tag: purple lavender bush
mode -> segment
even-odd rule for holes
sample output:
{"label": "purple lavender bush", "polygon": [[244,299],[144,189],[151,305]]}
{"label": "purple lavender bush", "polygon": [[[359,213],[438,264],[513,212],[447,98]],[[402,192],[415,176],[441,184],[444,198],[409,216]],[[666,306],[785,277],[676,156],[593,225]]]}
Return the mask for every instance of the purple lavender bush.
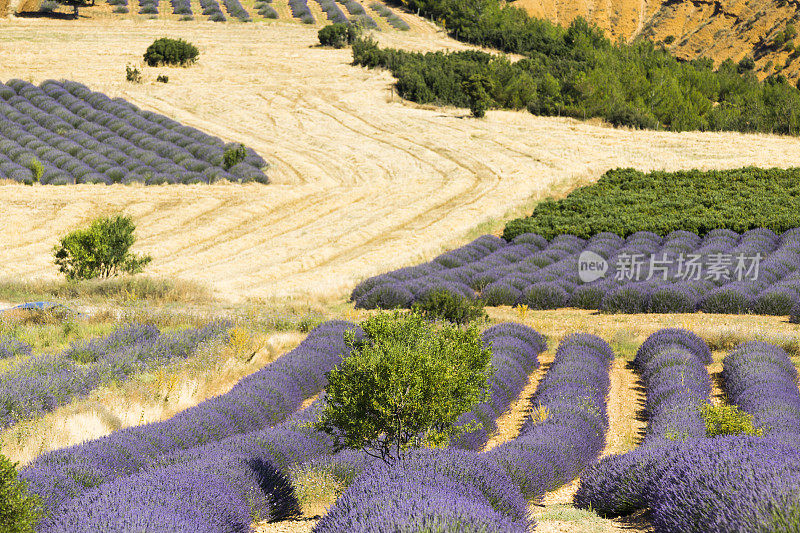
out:
{"label": "purple lavender bush", "polygon": [[724,381],[724,388],[728,401],[753,417],[753,427],[763,428],[765,435],[773,435],[800,442],[800,391],[797,384],[797,370],[785,351],[779,347],[763,342],[751,341],[740,344],[724,359],[722,376]]}
{"label": "purple lavender bush", "polygon": [[[264,171],[267,163],[250,149],[246,149],[247,157],[232,173],[223,168],[224,141],[182,125],[164,116],[142,110],[118,98],[112,99],[75,82],[47,80],[38,87],[17,78],[0,85],[0,166],[0,177],[28,183],[57,184],[92,183],[106,184],[117,183],[205,183],[218,180],[268,182]],[[191,7],[184,0],[173,0],[174,13],[191,14]],[[157,13],[157,0],[141,0],[142,13]],[[204,10],[211,9],[222,15],[216,0],[202,0]]]}
{"label": "purple lavender bush", "polygon": [[30,356],[32,349],[30,345],[10,336],[2,336],[0,339],[0,359],[6,359],[15,358],[21,356]]}
{"label": "purple lavender bush", "polygon": [[36,417],[87,394],[104,382],[125,380],[135,373],[163,366],[174,360],[188,358],[201,343],[226,337],[226,323],[214,322],[205,327],[172,334],[163,334],[155,327],[144,325],[132,325],[124,326],[106,337],[94,339],[85,344],[75,344],[70,348],[58,354],[40,354],[16,361],[0,373],[0,395],[4,400],[0,406],[0,426],[8,427],[19,421]]}
{"label": "purple lavender bush", "polygon": [[[461,248],[444,253],[428,263],[379,275],[361,282],[352,292],[351,299],[358,307],[382,307],[382,294],[398,295],[387,299],[386,306],[409,307],[423,295],[427,287],[445,283],[453,284],[453,290],[480,299],[490,306],[524,304],[541,309],[553,309],[567,306],[623,313],[688,313],[698,311],[729,314],[754,313],[786,316],[800,302],[800,231],[790,230],[779,236],[762,228],[738,234],[728,230],[711,231],[702,238],[689,232],[675,231],[664,237],[648,232],[637,232],[624,239],[610,233],[601,233],[586,240],[568,235],[557,236],[549,242],[539,235],[522,234],[509,243],[492,236],[484,236]],[[597,277],[585,276],[592,271],[581,271],[602,260],[607,268]]]}
{"label": "purple lavender bush", "polygon": [[[103,438],[43,454],[21,472],[21,476],[30,484],[31,490],[42,498],[44,507],[50,513],[69,505],[70,501],[84,492],[121,477],[131,476],[155,466],[162,466],[169,456],[175,457],[173,463],[201,459],[204,448],[217,457],[224,446],[228,451],[222,455],[229,455],[236,450],[252,450],[254,443],[264,442],[262,448],[269,447],[273,464],[281,464],[279,451],[294,441],[293,449],[312,455],[316,449],[302,433],[307,430],[297,429],[297,420],[276,433],[268,427],[279,422],[298,409],[305,399],[320,392],[326,385],[325,374],[341,361],[341,354],[345,353],[344,332],[355,328],[354,324],[343,321],[330,321],[314,329],[298,347],[261,370],[241,380],[230,392],[203,402],[178,414],[169,420],[123,429]],[[312,440],[320,441],[321,437],[316,434]],[[293,437],[299,430],[302,438]]]}

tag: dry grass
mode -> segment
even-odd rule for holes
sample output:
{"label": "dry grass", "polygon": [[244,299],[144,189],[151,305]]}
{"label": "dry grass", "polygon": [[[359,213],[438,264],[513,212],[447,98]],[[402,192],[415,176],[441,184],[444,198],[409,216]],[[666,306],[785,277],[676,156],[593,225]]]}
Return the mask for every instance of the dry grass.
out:
{"label": "dry grass", "polygon": [[[0,80],[16,77],[40,82],[48,78],[68,78],[230,140],[241,140],[273,163],[271,185],[230,185],[151,187],[97,186],[53,187],[2,185],[0,225],[7,229],[0,251],[5,276],[26,280],[56,278],[50,255],[53,239],[98,214],[125,211],[137,221],[140,250],[155,258],[148,271],[152,276],[201,282],[226,300],[304,294],[344,295],[359,279],[434,255],[484,223],[496,229],[509,210],[552,192],[553,186],[593,180],[609,168],[627,166],[643,169],[726,168],[748,165],[800,166],[800,139],[759,135],[646,132],[616,129],[564,119],[535,117],[525,112],[495,111],[484,120],[468,119],[466,110],[423,108],[396,99],[387,101],[393,79],[387,72],[351,67],[350,51],[316,48],[316,29],[283,22],[267,24],[204,24],[159,20],[136,23],[18,19],[3,23]],[[146,82],[137,86],[124,82],[124,64],[140,62],[145,47],[164,34],[187,39],[200,47],[200,60],[193,68],[171,70],[169,85],[148,81],[156,72],[145,69]],[[466,46],[436,34],[386,32],[378,36],[383,44],[421,50],[462,49]]]}
{"label": "dry grass", "polygon": [[25,465],[44,452],[104,436],[117,429],[167,419],[180,411],[197,404],[205,399],[227,392],[238,380],[264,366],[281,354],[295,347],[305,337],[299,332],[281,332],[265,336],[242,329],[235,333],[233,342],[225,345],[211,344],[188,360],[151,372],[138,375],[128,382],[104,386],[92,392],[88,397],[59,408],[38,419],[18,424],[0,434],[1,453]]}

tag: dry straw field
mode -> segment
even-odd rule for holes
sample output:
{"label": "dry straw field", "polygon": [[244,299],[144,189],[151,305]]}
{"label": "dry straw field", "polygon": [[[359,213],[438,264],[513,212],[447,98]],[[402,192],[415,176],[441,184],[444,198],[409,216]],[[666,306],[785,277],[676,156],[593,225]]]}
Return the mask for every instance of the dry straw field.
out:
{"label": "dry straw field", "polygon": [[[531,204],[530,200],[562,191],[568,185],[594,179],[611,167],[629,166],[642,169],[727,168],[746,165],[789,166],[800,164],[800,139],[766,136],[632,131],[556,118],[538,118],[524,112],[490,112],[486,120],[471,120],[466,110],[421,107],[401,101],[393,92],[389,73],[350,66],[350,51],[317,48],[316,29],[289,22],[242,24],[187,23],[163,20],[108,20],[60,21],[9,19],[0,21],[0,80],[19,78],[38,83],[47,79],[69,78],[226,139],[245,142],[272,163],[270,186],[241,185],[139,187],[86,185],[60,188],[0,185],[0,278],[45,279],[57,276],[50,255],[56,238],[102,212],[126,211],[139,224],[139,248],[154,258],[149,274],[207,283],[222,299],[310,294],[341,295],[366,276],[418,261],[462,240],[475,227]],[[145,69],[143,85],[125,82],[125,64],[141,64],[142,51],[155,39],[164,35],[188,39],[201,49],[199,64],[189,69]],[[380,33],[382,43],[417,50],[458,49],[464,46],[430,29],[423,31]],[[155,84],[155,76],[163,71],[171,76],[168,84]]]}

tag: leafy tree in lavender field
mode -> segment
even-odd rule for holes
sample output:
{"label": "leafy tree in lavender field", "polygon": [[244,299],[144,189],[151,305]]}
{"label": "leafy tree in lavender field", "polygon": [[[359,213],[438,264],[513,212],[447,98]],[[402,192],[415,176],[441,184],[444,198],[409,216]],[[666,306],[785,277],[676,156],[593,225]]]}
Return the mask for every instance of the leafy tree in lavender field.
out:
{"label": "leafy tree in lavender field", "polygon": [[475,327],[464,328],[448,324],[431,324],[418,314],[397,312],[377,315],[360,324],[366,336],[360,341],[351,333],[346,333],[346,342],[351,354],[329,374],[325,408],[314,427],[332,435],[338,448],[362,449],[366,453],[390,464],[404,458],[407,450],[424,446],[435,447],[449,443],[451,438],[474,428],[469,425],[456,425],[458,418],[487,397],[491,352],[482,343],[479,330]]}

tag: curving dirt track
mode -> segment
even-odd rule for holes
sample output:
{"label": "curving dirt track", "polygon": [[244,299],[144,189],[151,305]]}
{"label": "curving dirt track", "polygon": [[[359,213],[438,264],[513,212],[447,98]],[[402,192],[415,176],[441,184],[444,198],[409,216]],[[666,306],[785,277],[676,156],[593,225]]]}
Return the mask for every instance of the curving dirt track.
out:
{"label": "curving dirt track", "polygon": [[[419,107],[399,100],[392,92],[390,74],[351,66],[350,51],[316,48],[316,29],[290,23],[221,24],[157,20],[83,21],[9,20],[0,22],[0,82],[17,77],[38,83],[49,78],[68,78],[230,140],[246,142],[273,164],[271,186],[239,185],[140,187],[111,186],[39,187],[0,185],[0,277],[41,278],[56,276],[50,253],[58,236],[99,214],[124,211],[136,217],[140,239],[137,248],[152,255],[151,275],[172,276],[208,283],[220,297],[231,299],[309,294],[340,295],[368,275],[416,262],[454,244],[479,223],[500,217],[532,196],[546,195],[554,184],[597,177],[607,169],[625,165],[641,168],[726,168],[750,164],[780,166],[800,165],[800,139],[730,134],[674,134],[620,130],[562,119],[534,117],[525,112],[490,112],[486,121],[471,120],[464,110]],[[164,35],[187,38],[201,49],[200,63],[188,69],[144,68],[145,83],[135,86],[124,81],[125,64],[139,64],[146,45]],[[438,33],[389,32],[379,35],[384,44],[420,50],[464,48]],[[169,84],[154,83],[158,73],[168,73]]]}

